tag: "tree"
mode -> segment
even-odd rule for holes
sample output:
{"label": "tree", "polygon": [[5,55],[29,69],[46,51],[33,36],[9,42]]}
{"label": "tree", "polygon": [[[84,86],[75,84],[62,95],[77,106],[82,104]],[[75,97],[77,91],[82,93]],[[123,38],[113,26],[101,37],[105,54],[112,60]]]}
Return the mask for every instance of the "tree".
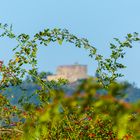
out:
{"label": "tree", "polygon": [[48,77],[46,76],[53,75],[53,73],[49,72],[45,72],[43,71],[39,73],[39,77],[42,79],[46,79]]}
{"label": "tree", "polygon": [[[0,133],[0,137],[7,139],[11,138],[16,139],[19,135],[19,139],[51,139],[56,137],[58,139],[77,139],[81,137],[84,139],[111,139],[115,138],[122,139],[130,137],[136,139],[140,137],[139,132],[140,119],[139,112],[139,104],[129,104],[121,101],[115,98],[118,95],[123,94],[123,85],[116,83],[116,78],[123,76],[123,75],[117,71],[126,67],[120,63],[120,58],[124,57],[125,53],[124,48],[132,48],[132,42],[140,41],[140,39],[137,33],[127,35],[124,41],[121,41],[115,37],[116,44],[110,44],[111,53],[109,57],[105,58],[101,55],[97,53],[97,49],[91,45],[87,39],[80,38],[68,32],[68,30],[54,29],[53,30],[47,29],[35,34],[32,38],[26,34],[17,35],[13,33],[11,25],[10,27],[6,24],[0,24],[1,33],[1,37],[8,37],[17,41],[17,46],[13,50],[16,56],[10,60],[7,66],[2,65],[1,70],[2,79],[0,82],[1,93],[8,87],[12,85],[18,85],[22,83],[25,75],[31,76],[36,81],[40,88],[35,92],[39,97],[41,103],[38,107],[31,103],[24,103],[21,107],[12,106],[3,94],[0,94],[0,120],[1,124]],[[70,98],[64,96],[64,92],[61,90],[52,88],[53,82],[49,85],[45,83],[42,79],[46,74],[44,73],[39,75],[37,71],[37,59],[36,55],[40,45],[48,47],[49,43],[56,42],[61,45],[64,41],[68,43],[73,43],[77,47],[81,48],[82,47],[89,50],[89,56],[94,58],[98,64],[97,71],[98,77],[97,81],[89,79],[80,85],[81,90],[79,90]],[[107,95],[97,96],[97,92],[101,90],[106,90]],[[31,70],[27,70],[23,67],[27,64],[31,66]],[[134,112],[136,112],[137,116],[133,116]],[[15,117],[19,121],[14,121]],[[86,93],[83,96],[83,91]]]}

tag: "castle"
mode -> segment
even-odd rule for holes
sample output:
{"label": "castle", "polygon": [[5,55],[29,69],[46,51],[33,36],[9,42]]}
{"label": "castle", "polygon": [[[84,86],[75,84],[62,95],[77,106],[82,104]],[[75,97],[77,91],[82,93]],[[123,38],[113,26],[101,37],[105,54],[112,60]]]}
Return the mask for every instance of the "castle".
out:
{"label": "castle", "polygon": [[80,79],[84,79],[88,78],[87,71],[87,66],[85,65],[79,65],[75,64],[77,65],[67,65],[59,66],[57,69],[57,71],[55,75],[53,75],[47,76],[47,80],[49,81],[53,80],[58,81],[58,79],[66,79],[71,83],[76,81]]}

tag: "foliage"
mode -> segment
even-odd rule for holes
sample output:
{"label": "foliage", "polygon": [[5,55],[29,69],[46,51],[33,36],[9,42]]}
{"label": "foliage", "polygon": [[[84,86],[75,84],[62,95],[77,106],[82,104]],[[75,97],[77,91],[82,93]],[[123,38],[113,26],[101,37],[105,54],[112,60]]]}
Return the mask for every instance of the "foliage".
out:
{"label": "foliage", "polygon": [[[46,139],[105,139],[109,140],[114,139],[140,139],[139,129],[140,121],[139,103],[135,104],[130,104],[123,101],[118,98],[124,96],[125,85],[115,83],[116,78],[123,76],[118,71],[118,70],[126,67],[123,64],[119,63],[120,59],[124,57],[125,54],[124,49],[127,47],[132,48],[132,42],[140,40],[137,33],[127,35],[126,40],[122,42],[118,39],[115,38],[117,44],[110,44],[111,53],[110,57],[106,59],[101,55],[97,54],[97,49],[91,45],[90,45],[88,40],[83,38],[81,39],[69,33],[68,30],[54,29],[53,30],[47,29],[34,35],[32,39],[29,35],[25,34],[15,35],[12,30],[12,26],[9,27],[7,24],[0,24],[1,33],[1,37],[8,37],[17,41],[17,46],[12,50],[15,52],[15,56],[9,62],[7,66],[3,64],[0,69],[2,78],[0,82],[0,87],[1,91],[0,98],[0,139],[12,139],[16,140],[29,139]],[[98,64],[97,72],[98,76],[97,80],[90,79],[84,80],[72,97],[66,96],[62,89],[57,87],[67,83],[67,80],[61,79],[57,82],[53,81],[49,82],[45,82],[42,79],[42,73],[40,76],[37,71],[37,59],[36,57],[39,45],[48,46],[52,42],[57,42],[61,45],[64,41],[69,43],[73,43],[76,47],[88,49],[90,57],[94,57]],[[28,102],[23,98],[18,101],[21,106],[12,106],[9,101],[3,94],[3,93],[7,87],[21,85],[26,74],[32,77],[32,81],[33,79],[39,87],[34,93],[38,95],[41,104],[36,105]],[[100,95],[96,93],[103,91],[105,94]],[[29,69],[25,69],[25,64]],[[25,90],[22,86],[21,90]],[[27,94],[27,99],[29,99]]]}
{"label": "foliage", "polygon": [[[133,42],[137,42],[140,41],[140,38],[138,37],[138,33],[131,34],[127,34],[125,41],[120,41],[119,39],[115,38],[113,39],[118,43],[114,44],[110,43],[110,45],[111,53],[109,58],[105,58],[101,55],[97,53],[97,49],[91,45],[90,44],[88,40],[84,38],[81,39],[72,34],[69,33],[67,29],[62,30],[60,29],[56,29],[56,28],[52,30],[48,29],[44,29],[44,31],[35,34],[32,39],[29,35],[25,34],[15,35],[12,31],[12,26],[8,27],[8,25],[6,24],[0,24],[0,29],[2,30],[1,37],[8,37],[16,40],[18,44],[13,50],[14,52],[15,50],[15,58],[10,60],[8,66],[8,67],[3,66],[2,68],[2,72],[6,71],[6,73],[3,73],[3,79],[1,82],[1,87],[10,83],[11,84],[15,84],[21,82],[19,78],[20,77],[24,77],[25,73],[29,74],[35,78],[40,81],[40,78],[36,77],[37,73],[37,59],[36,57],[38,49],[38,45],[48,46],[51,42],[57,42],[61,45],[64,41],[70,43],[74,44],[75,46],[80,48],[82,47],[89,50],[89,56],[91,57],[96,56],[94,57],[98,64],[97,73],[99,76],[98,80],[105,86],[109,85],[112,81],[116,80],[116,78],[124,76],[117,71],[120,69],[125,68],[124,64],[119,63],[120,58],[123,58],[125,54],[124,49],[127,48],[131,48]],[[23,68],[21,69],[22,66],[27,65],[27,64],[31,66],[31,70],[27,70]],[[42,85],[43,87],[43,82]]]}
{"label": "foliage", "polygon": [[[39,72],[36,73],[37,77],[38,77],[42,80],[46,81],[47,76],[52,75],[52,73],[50,72],[46,72],[42,71],[42,72],[39,73]],[[37,81],[35,77],[33,76],[27,75],[25,81],[36,83]]]}
{"label": "foliage", "polygon": [[[87,139],[102,139],[106,140],[113,139],[120,139],[129,137],[130,140],[132,138],[137,140],[140,136],[139,131],[139,119],[140,119],[138,106],[127,104],[129,103],[122,102],[113,97],[114,92],[116,93],[122,90],[122,85],[114,84],[109,88],[108,92],[111,95],[107,95],[97,96],[97,91],[103,87],[98,84],[93,82],[92,87],[92,92],[90,88],[85,86],[91,85],[91,78],[85,82],[87,83],[82,85],[87,92],[84,94],[77,91],[73,96],[69,97],[65,97],[65,93],[58,91],[54,91],[53,101],[51,102],[43,108],[36,108],[35,114],[33,118],[28,120],[25,125],[24,130],[27,134],[23,136],[25,139],[31,138],[30,139]],[[119,88],[114,88],[116,86]]]}
{"label": "foliage", "polygon": [[[14,122],[11,120],[6,124],[10,127],[4,127],[3,130],[12,130],[7,134],[12,138],[16,139],[17,135],[19,139],[42,139],[102,139],[106,140],[117,139],[139,139],[140,135],[139,130],[140,120],[139,104],[130,104],[120,100],[114,97],[119,93],[124,94],[122,91],[122,85],[114,83],[109,87],[107,91],[108,95],[99,95],[98,92],[104,88],[96,82],[89,78],[85,83],[83,83],[79,89],[75,92],[73,96],[66,96],[64,92],[59,90],[52,90],[49,93],[51,96],[49,103],[42,107],[40,106],[36,106],[29,104],[24,105],[22,111],[15,107],[12,107],[19,113],[18,116],[19,117],[18,121]],[[8,112],[9,119],[15,111],[8,107],[3,109],[3,114]],[[3,132],[1,136],[7,136]]]}

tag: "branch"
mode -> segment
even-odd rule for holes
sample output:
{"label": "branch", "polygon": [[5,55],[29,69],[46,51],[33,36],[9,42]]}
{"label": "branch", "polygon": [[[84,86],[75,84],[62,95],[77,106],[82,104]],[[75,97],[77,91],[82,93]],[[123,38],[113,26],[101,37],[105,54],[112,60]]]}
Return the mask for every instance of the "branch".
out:
{"label": "branch", "polygon": [[16,129],[10,129],[0,128],[0,134],[3,133],[12,133],[14,131],[18,133],[24,134],[23,133],[23,131]]}

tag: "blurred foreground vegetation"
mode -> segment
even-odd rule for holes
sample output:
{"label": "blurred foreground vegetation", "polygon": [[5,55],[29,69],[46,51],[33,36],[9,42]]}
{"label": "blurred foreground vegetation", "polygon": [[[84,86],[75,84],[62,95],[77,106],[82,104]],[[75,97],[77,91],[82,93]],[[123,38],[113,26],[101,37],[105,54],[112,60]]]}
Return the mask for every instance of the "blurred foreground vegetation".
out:
{"label": "blurred foreground vegetation", "polygon": [[[33,140],[40,139],[38,140],[61,139],[87,139],[120,140],[122,139],[127,140],[129,139],[136,140],[140,139],[140,110],[139,108],[140,102],[134,103],[128,103],[124,101],[119,97],[123,97],[126,86],[121,84],[116,83],[112,83],[106,91],[100,84],[99,84],[91,78],[86,80],[81,84],[77,90],[72,96],[68,96],[61,90],[52,90],[49,92],[44,94],[44,98],[48,99],[47,103],[43,105],[37,105],[33,103],[25,103],[19,107],[11,105],[4,96],[0,95],[1,115],[1,124],[0,133],[1,139],[10,139],[16,140],[28,139]],[[102,95],[98,93],[103,91],[107,94]]]}

